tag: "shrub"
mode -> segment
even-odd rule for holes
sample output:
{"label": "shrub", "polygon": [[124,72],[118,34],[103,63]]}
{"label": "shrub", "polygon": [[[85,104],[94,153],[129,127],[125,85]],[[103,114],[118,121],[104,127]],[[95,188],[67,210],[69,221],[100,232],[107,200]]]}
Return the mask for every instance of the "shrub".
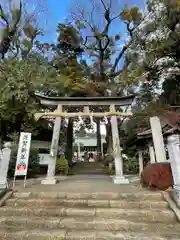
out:
{"label": "shrub", "polygon": [[171,170],[170,163],[152,163],[154,164],[149,164],[146,166],[141,174],[141,183],[143,187],[157,188],[157,189],[161,190],[165,190],[173,186],[173,179]]}
{"label": "shrub", "polygon": [[108,154],[104,156],[103,162],[106,167],[107,165],[108,167],[109,163],[113,162],[114,159],[112,155]]}
{"label": "shrub", "polygon": [[[28,169],[27,173],[28,177],[35,177],[38,173],[39,175],[40,169],[39,160],[38,151],[34,149],[31,149],[30,151],[29,158]],[[10,178],[14,176],[16,162],[17,156],[17,151],[16,149],[12,149],[10,162],[9,164],[8,177]]]}
{"label": "shrub", "polygon": [[115,175],[115,169],[108,169],[108,175],[111,176]]}
{"label": "shrub", "polygon": [[137,174],[139,172],[138,159],[134,156],[132,157],[127,158],[129,159],[123,159],[123,163],[124,173],[127,174]]}
{"label": "shrub", "polygon": [[57,157],[56,164],[56,172],[57,174],[62,173],[66,175],[67,175],[69,171],[69,167],[67,159],[63,156],[62,156],[58,158]]}

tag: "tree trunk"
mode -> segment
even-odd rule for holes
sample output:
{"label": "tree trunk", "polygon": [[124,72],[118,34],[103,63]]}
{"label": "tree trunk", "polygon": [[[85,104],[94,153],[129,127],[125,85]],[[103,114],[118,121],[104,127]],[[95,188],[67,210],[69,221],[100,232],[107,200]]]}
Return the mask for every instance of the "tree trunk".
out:
{"label": "tree trunk", "polygon": [[67,137],[66,144],[67,142],[66,147],[66,155],[65,153],[66,159],[67,159],[69,164],[73,163],[72,162],[73,152],[73,120],[74,119],[70,118],[69,119],[67,130]]}
{"label": "tree trunk", "polygon": [[102,156],[101,149],[101,135],[100,122],[101,124],[100,119],[98,119],[96,120],[97,132],[97,160],[100,161],[101,161]]}
{"label": "tree trunk", "polygon": [[0,147],[1,149],[3,145],[3,141],[6,140],[6,135],[7,137],[6,130],[6,124],[5,123],[1,118],[0,123],[0,134],[1,132],[0,141]]}

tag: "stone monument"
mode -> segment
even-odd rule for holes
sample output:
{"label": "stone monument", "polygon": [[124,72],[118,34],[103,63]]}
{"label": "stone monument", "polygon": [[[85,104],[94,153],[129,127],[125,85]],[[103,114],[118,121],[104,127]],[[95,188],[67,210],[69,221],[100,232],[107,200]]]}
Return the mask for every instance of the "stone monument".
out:
{"label": "stone monument", "polygon": [[171,166],[173,178],[174,183],[173,190],[173,197],[179,208],[180,206],[180,146],[179,135],[175,135],[175,134],[168,137],[168,143],[167,145],[169,154],[169,158]]}
{"label": "stone monument", "polygon": [[1,151],[0,158],[0,189],[6,189],[7,187],[7,177],[9,165],[9,163],[11,155],[11,144],[12,143],[8,142],[4,144],[4,148],[1,150],[0,151]]}

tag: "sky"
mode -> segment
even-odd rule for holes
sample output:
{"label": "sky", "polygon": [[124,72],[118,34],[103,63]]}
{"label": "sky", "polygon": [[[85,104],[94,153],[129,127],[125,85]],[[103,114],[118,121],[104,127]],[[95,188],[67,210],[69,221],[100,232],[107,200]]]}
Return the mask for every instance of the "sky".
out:
{"label": "sky", "polygon": [[[47,29],[45,34],[44,39],[49,42],[55,42],[56,40],[56,27],[58,23],[59,22],[63,22],[68,16],[68,12],[70,8],[77,0],[48,0],[48,16],[49,14]],[[133,5],[138,6],[141,8],[144,6],[144,0],[118,0],[121,2],[128,5],[133,6]],[[88,0],[83,0],[86,1]]]}

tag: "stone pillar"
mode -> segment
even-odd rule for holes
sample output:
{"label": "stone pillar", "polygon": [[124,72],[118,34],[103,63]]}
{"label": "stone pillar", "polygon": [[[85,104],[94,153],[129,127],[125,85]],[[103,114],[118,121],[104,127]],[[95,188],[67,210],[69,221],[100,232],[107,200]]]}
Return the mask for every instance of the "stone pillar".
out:
{"label": "stone pillar", "polygon": [[[48,170],[46,179],[42,180],[41,184],[55,184],[56,182],[55,175],[56,161],[58,150],[59,143],[59,139],[61,124],[61,117],[56,117],[53,130],[52,142],[51,143],[50,154],[49,159]],[[58,105],[57,111],[62,111],[62,105]]]}
{"label": "stone pillar", "polygon": [[163,138],[161,125],[160,120],[158,117],[151,117],[150,120],[152,135],[155,150],[156,160],[158,162],[167,162],[166,160],[166,156],[164,142]]}
{"label": "stone pillar", "polygon": [[104,154],[103,151],[104,153],[103,144],[103,137],[101,135],[101,155],[103,160]]}
{"label": "stone pillar", "polygon": [[173,197],[179,208],[180,206],[180,148],[179,135],[172,135],[168,137],[168,141],[167,146],[169,154],[169,159],[170,161],[173,178],[174,183],[173,192]]}
{"label": "stone pillar", "polygon": [[4,147],[1,152],[0,161],[0,189],[6,189],[7,187],[7,176],[9,165],[9,163],[11,155],[11,143],[8,142],[4,144]]}
{"label": "stone pillar", "polygon": [[78,150],[78,159],[80,162],[81,153],[80,144],[81,143],[77,142]]}
{"label": "stone pillar", "polygon": [[[115,164],[115,174],[116,174],[113,180],[115,184],[127,184],[129,183],[128,179],[125,178],[123,174],[123,161],[121,151],[119,136],[118,125],[117,118],[116,116],[112,116],[111,119],[112,136],[113,144],[113,152]],[[111,105],[110,107],[110,111],[113,112],[117,111],[116,110],[114,105]]]}
{"label": "stone pillar", "polygon": [[153,144],[149,144],[148,146],[149,148],[150,162],[151,163],[155,163],[156,161],[155,157],[154,148],[152,145]]}
{"label": "stone pillar", "polygon": [[89,106],[84,106],[84,111],[85,113],[89,113]]}
{"label": "stone pillar", "polygon": [[138,150],[139,164],[139,176],[140,176],[142,171],[143,171],[144,166],[143,165],[143,151],[142,150]]}

